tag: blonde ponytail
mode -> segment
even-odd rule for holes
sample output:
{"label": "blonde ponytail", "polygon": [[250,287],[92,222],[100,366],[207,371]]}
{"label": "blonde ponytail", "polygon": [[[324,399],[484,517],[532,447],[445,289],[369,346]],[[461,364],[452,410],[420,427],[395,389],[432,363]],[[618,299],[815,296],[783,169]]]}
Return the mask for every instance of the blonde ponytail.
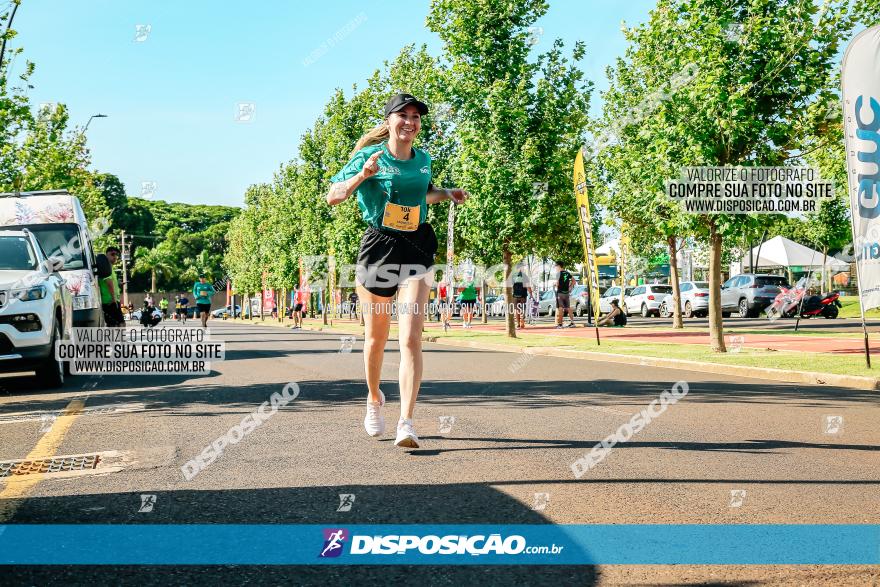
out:
{"label": "blonde ponytail", "polygon": [[390,135],[390,131],[387,120],[384,120],[383,122],[368,131],[359,139],[349,157],[353,157],[358,151],[367,146],[378,144],[389,139]]}

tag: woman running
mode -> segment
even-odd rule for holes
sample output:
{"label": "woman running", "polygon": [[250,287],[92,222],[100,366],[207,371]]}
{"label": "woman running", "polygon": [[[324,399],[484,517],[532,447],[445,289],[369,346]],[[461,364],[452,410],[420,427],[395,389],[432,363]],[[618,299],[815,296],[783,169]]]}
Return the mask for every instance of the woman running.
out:
{"label": "woman running", "polygon": [[412,418],[422,376],[421,336],[432,276],[427,270],[433,263],[438,243],[432,227],[426,223],[427,205],[449,199],[462,204],[468,193],[460,189],[436,189],[431,183],[431,159],[427,152],[412,146],[421,128],[421,117],[427,114],[429,108],[410,94],[396,94],[385,105],[385,121],[361,137],[344,168],[333,177],[327,201],[331,206],[339,204],[356,192],[358,205],[368,226],[362,239],[358,259],[357,289],[365,324],[364,361],[368,389],[367,408],[364,425],[369,436],[380,436],[386,428],[382,411],[386,398],[379,388],[384,351],[390,329],[392,297],[397,293],[400,354],[399,383],[401,403],[395,445],[413,449],[419,446]]}
{"label": "woman running", "polygon": [[468,276],[465,281],[464,288],[461,294],[461,311],[463,322],[462,327],[466,329],[471,327],[471,325],[477,303],[477,293],[475,281],[472,276]]}

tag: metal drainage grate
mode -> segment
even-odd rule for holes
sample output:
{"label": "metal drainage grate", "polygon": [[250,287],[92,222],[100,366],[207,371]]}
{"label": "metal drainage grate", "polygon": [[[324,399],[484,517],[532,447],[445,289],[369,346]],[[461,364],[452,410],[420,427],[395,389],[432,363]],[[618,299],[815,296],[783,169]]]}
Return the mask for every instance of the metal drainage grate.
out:
{"label": "metal drainage grate", "polygon": [[0,478],[39,473],[52,473],[87,470],[96,468],[100,459],[100,454],[44,459],[7,461],[0,462]]}

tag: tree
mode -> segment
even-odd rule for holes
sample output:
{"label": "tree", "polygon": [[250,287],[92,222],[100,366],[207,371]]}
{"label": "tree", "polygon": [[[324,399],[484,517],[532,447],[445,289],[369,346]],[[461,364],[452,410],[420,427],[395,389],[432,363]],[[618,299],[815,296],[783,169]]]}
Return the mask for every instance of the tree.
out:
{"label": "tree", "polygon": [[[530,61],[530,28],[547,10],[548,4],[541,0],[484,0],[432,0],[428,25],[444,42],[446,55],[451,65],[450,82],[458,150],[454,166],[456,182],[471,193],[471,200],[462,207],[457,222],[465,242],[464,253],[486,265],[502,257],[507,299],[512,299],[510,280],[514,255],[523,255],[562,239],[577,247],[577,219],[571,184],[571,165],[582,142],[590,88],[576,64],[584,55],[584,46],[578,42],[570,58],[563,57],[563,44],[558,39],[547,52]],[[535,215],[535,185],[547,183],[547,192],[536,206],[545,213]],[[516,337],[512,312],[507,319],[508,336]]]}
{"label": "tree", "polygon": [[[698,64],[698,74],[625,138],[628,163],[641,169],[641,183],[658,192],[667,181],[678,177],[683,166],[775,166],[795,163],[824,118],[816,115],[835,99],[834,74],[842,42],[852,25],[847,1],[828,1],[820,7],[812,0],[659,0],[647,23],[626,30],[628,71],[652,71],[653,78],[645,81],[623,76],[612,81],[626,92],[661,93],[686,64]],[[725,352],[720,307],[721,254],[724,237],[755,229],[770,219],[753,216],[712,214],[689,217],[688,232],[710,243],[710,330],[712,349]]]}
{"label": "tree", "polygon": [[160,275],[167,277],[173,274],[173,259],[171,254],[167,251],[167,247],[161,245],[151,249],[143,247],[136,248],[135,262],[132,269],[132,273],[149,273],[151,280],[150,292],[157,293],[157,276]]}

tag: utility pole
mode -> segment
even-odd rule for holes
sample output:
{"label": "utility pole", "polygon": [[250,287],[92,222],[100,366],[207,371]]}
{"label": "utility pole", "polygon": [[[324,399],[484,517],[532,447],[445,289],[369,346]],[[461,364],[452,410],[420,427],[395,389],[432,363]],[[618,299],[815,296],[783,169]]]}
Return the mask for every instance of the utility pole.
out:
{"label": "utility pole", "polygon": [[127,288],[128,284],[127,275],[127,262],[129,259],[129,250],[127,246],[125,235],[125,230],[122,230],[120,239],[121,241],[121,247],[120,247],[122,262],[123,279],[122,284],[122,302],[124,306],[128,306]]}

